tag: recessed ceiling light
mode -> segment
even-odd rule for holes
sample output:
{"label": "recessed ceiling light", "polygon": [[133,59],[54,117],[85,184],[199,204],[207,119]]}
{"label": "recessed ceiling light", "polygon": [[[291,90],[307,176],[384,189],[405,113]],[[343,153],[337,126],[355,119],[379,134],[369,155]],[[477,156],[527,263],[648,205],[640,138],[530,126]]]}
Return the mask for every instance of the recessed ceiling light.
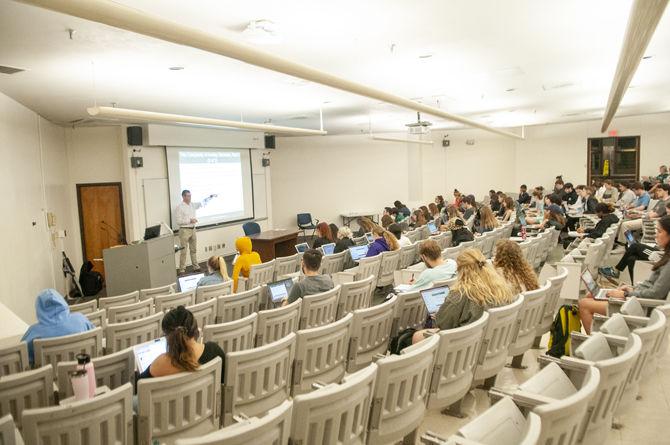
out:
{"label": "recessed ceiling light", "polygon": [[184,70],[184,67],[182,66],[173,66],[168,68],[170,69],[168,70],[177,71]]}
{"label": "recessed ceiling light", "polygon": [[508,92],[511,92],[516,91],[516,88],[509,88],[504,91]]}

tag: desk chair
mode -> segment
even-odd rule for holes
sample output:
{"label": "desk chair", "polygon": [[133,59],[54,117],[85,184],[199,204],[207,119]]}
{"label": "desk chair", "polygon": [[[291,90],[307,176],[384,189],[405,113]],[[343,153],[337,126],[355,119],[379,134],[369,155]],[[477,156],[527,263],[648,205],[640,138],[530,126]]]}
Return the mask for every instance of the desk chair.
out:
{"label": "desk chair", "polygon": [[314,222],[310,213],[298,213],[297,216],[297,223],[298,229],[302,232],[303,238],[306,237],[306,230],[312,230],[312,237],[314,236],[317,224],[320,223],[318,219]]}
{"label": "desk chair", "polygon": [[246,222],[242,227],[245,234],[245,236],[249,236],[257,234],[261,232],[261,229],[259,224],[255,222],[251,221],[250,222]]}

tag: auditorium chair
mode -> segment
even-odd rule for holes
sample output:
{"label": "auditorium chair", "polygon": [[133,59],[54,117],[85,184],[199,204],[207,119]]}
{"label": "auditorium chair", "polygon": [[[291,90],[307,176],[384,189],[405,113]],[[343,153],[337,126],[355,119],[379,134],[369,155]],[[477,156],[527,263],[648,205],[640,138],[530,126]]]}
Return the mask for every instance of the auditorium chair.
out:
{"label": "auditorium chair", "polygon": [[108,354],[126,349],[126,348],[157,339],[162,336],[161,322],[164,314],[160,312],[147,317],[124,323],[108,324],[105,330],[105,353]]}
{"label": "auditorium chair", "polygon": [[159,313],[162,312],[166,312],[179,306],[189,306],[194,304],[195,300],[195,290],[189,290],[191,291],[186,291],[164,295],[158,295],[153,297],[155,308],[155,312]]}
{"label": "auditorium chair", "polygon": [[139,290],[139,299],[142,300],[148,299],[160,295],[164,295],[174,293],[176,289],[176,284],[174,283],[172,284],[146,289]]}
{"label": "auditorium chair", "polygon": [[70,312],[78,312],[84,314],[88,314],[93,312],[98,309],[98,303],[96,299],[93,299],[86,302],[78,304],[69,305]]}
{"label": "auditorium chair", "polygon": [[99,327],[103,329],[103,333],[106,328],[107,324],[107,314],[105,309],[100,309],[83,315],[87,316],[86,317],[95,327]]}
{"label": "auditorium chair", "polygon": [[340,296],[338,301],[337,316],[338,319],[355,310],[370,307],[372,298],[375,289],[376,277],[372,275],[362,280],[345,283],[341,284]]}
{"label": "auditorium chair", "polygon": [[514,368],[522,368],[522,362],[524,353],[531,348],[535,339],[537,327],[544,315],[545,303],[546,297],[551,287],[551,283],[548,281],[539,289],[523,292],[524,302],[517,319],[516,326],[508,351],[508,355],[513,357],[511,365]]}
{"label": "auditorium chair", "polygon": [[215,299],[220,296],[232,294],[233,284],[233,280],[227,280],[222,283],[203,286],[198,286],[196,290],[195,303],[198,304],[206,301],[211,299]]}
{"label": "auditorium chair", "polygon": [[106,309],[110,306],[117,305],[125,305],[139,302],[139,291],[135,291],[126,294],[115,296],[111,296],[98,299],[98,309]]}
{"label": "auditorium chair", "polygon": [[11,374],[0,378],[0,417],[11,414],[17,427],[21,430],[22,424],[22,414],[26,409],[46,407],[54,404],[53,369],[52,365],[48,365],[32,370]]}
{"label": "auditorium chair", "polygon": [[289,334],[298,330],[300,319],[302,303],[302,299],[298,299],[292,303],[272,309],[264,310],[258,312],[258,317],[257,332],[255,338],[255,346],[258,347],[279,340]]}
{"label": "auditorium chair", "polygon": [[27,346],[25,342],[21,341],[11,345],[0,347],[0,377],[20,372],[26,371],[30,369]]}
{"label": "auditorium chair", "polygon": [[320,293],[302,297],[301,314],[300,316],[299,329],[307,329],[322,326],[331,323],[336,320],[338,303],[340,294],[341,286],[337,285],[333,289]]}
{"label": "auditorium chair", "polygon": [[203,328],[215,322],[217,311],[216,307],[217,303],[217,299],[210,299],[201,303],[199,303],[184,307],[192,313],[194,318],[197,322],[200,332],[202,332]]}
{"label": "auditorium chair", "polygon": [[227,353],[253,348],[256,335],[258,313],[255,312],[245,317],[234,321],[217,324],[210,324],[203,327],[203,342],[211,341],[216,343]]}
{"label": "auditorium chair", "polygon": [[[91,360],[95,369],[96,385],[98,387],[106,386],[109,389],[115,389],[129,382],[134,388],[135,380],[135,356],[132,348],[128,348],[121,351],[107,355],[93,358]],[[69,377],[69,373],[75,371],[77,367],[77,360],[74,361],[64,361],[57,364],[56,369],[56,377],[58,389],[59,400],[63,400],[74,395]]]}
{"label": "auditorium chair", "polygon": [[102,328],[94,328],[94,329],[80,333],[63,336],[47,338],[37,338],[33,340],[34,362],[36,368],[49,364],[55,367],[58,362],[74,360],[76,355],[81,353],[85,353],[92,357],[103,356],[103,332]]}
{"label": "auditorium chair", "polygon": [[217,312],[216,319],[216,323],[221,323],[233,321],[247,316],[257,311],[259,307],[259,302],[263,293],[261,285],[246,291],[218,297],[216,307]]}
{"label": "auditorium chair", "polygon": [[300,271],[300,265],[301,259],[300,254],[296,253],[292,255],[285,257],[279,257],[275,258],[275,267],[274,271],[273,282],[284,278],[285,275],[293,274]]}
{"label": "auditorium chair", "polygon": [[396,311],[398,296],[395,295],[383,303],[370,307],[353,311],[353,318],[350,341],[348,345],[348,355],[347,372],[354,372],[374,362],[377,357],[386,355],[391,335],[396,329]]}
{"label": "auditorium chair", "polygon": [[152,298],[134,303],[123,305],[113,305],[107,307],[107,321],[110,323],[120,323],[134,320],[148,316],[154,313],[154,302]]}

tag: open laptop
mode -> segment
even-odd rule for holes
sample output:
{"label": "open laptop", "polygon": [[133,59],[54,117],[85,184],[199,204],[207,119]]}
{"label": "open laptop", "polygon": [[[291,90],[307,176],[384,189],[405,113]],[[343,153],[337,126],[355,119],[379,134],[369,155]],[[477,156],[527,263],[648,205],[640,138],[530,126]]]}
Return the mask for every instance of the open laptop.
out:
{"label": "open laptop", "polygon": [[132,348],[135,356],[135,360],[137,369],[140,374],[146,370],[156,358],[167,351],[166,337],[161,337],[161,338],[137,345]]}
{"label": "open laptop", "polygon": [[293,285],[293,279],[289,278],[267,284],[269,295],[273,303],[279,303],[288,297],[290,290]]}
{"label": "open laptop", "polygon": [[180,292],[190,291],[196,288],[198,283],[201,278],[205,276],[204,272],[180,277],[179,276],[178,280]]}
{"label": "open laptop", "polygon": [[161,225],[159,224],[160,225],[156,225],[145,228],[144,240],[147,240],[159,237],[161,229]]}
{"label": "open laptop", "polygon": [[328,243],[330,244],[325,244],[321,246],[321,249],[324,255],[330,255],[334,254],[335,247],[335,243]]}
{"label": "open laptop", "polygon": [[441,286],[419,291],[424,301],[428,314],[432,316],[438,311],[440,307],[444,302],[448,295],[450,291],[448,286]]}
{"label": "open laptop", "polygon": [[625,238],[626,238],[628,247],[629,247],[636,243],[638,241],[636,241],[632,232],[633,231],[628,230],[624,232]]}
{"label": "open laptop", "polygon": [[368,242],[368,244],[370,244],[374,242],[374,238],[371,232],[367,232],[366,234],[365,232],[365,236]]}
{"label": "open laptop", "polygon": [[303,253],[309,249],[310,248],[308,244],[306,243],[301,243],[296,245],[295,244],[295,248],[298,253]]}
{"label": "open laptop", "polygon": [[434,235],[438,233],[439,231],[434,221],[431,221],[427,223],[427,226],[431,235]]}
{"label": "open laptop", "polygon": [[366,256],[368,251],[368,247],[369,246],[366,245],[362,246],[355,246],[349,247],[349,251],[352,259],[353,261],[357,261]]}
{"label": "open laptop", "polygon": [[581,278],[585,285],[587,289],[596,300],[607,300],[607,289],[601,289],[593,277],[588,269],[582,273]]}

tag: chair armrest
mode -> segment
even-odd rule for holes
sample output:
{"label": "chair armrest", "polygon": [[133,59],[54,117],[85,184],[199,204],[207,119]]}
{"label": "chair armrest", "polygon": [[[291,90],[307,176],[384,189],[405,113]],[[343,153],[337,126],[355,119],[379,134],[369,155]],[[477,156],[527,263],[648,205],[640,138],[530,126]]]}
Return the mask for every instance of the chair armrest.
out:
{"label": "chair armrest", "polygon": [[550,356],[544,355],[540,355],[542,356],[538,356],[537,360],[541,370],[542,369],[549,364],[552,363],[560,364],[560,360],[561,359]]}
{"label": "chair armrest", "polygon": [[567,356],[563,356],[558,364],[564,371],[584,373],[593,365],[593,362],[586,360],[579,359]]}
{"label": "chair armrest", "polygon": [[648,317],[644,317],[628,315],[623,315],[624,318],[627,323],[636,327],[646,327],[647,323],[648,323],[649,319]]}
{"label": "chair armrest", "polygon": [[642,298],[637,298],[637,301],[644,307],[654,308],[668,304],[668,300],[661,300]]}
{"label": "chair armrest", "polygon": [[247,288],[246,290],[248,278],[240,276],[238,278],[238,283],[237,292],[239,293],[247,290]]}
{"label": "chair armrest", "polygon": [[625,300],[618,299],[612,298],[608,298],[608,306],[607,310],[608,316],[612,316],[611,315],[616,313],[620,313],[620,309],[621,307],[625,302]]}
{"label": "chair armrest", "polygon": [[571,350],[574,350],[573,351],[578,347],[586,340],[590,337],[588,336],[574,331],[570,333],[571,339]]}
{"label": "chair armrest", "polygon": [[515,403],[520,407],[531,409],[544,404],[551,403],[557,400],[553,398],[531,393],[521,390],[517,390],[512,394],[512,398]]}

